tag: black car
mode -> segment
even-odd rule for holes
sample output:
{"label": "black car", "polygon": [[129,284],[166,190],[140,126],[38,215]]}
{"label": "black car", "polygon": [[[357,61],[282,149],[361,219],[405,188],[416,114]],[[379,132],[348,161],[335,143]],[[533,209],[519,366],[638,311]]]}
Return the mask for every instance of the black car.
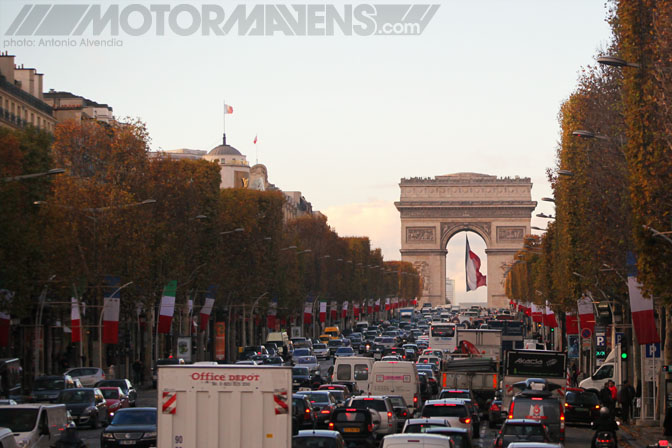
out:
{"label": "black car", "polygon": [[388,397],[392,403],[395,413],[397,417],[397,429],[399,433],[405,424],[407,419],[413,417],[409,413],[409,409],[407,404],[403,396],[397,395],[388,395]]}
{"label": "black car", "polygon": [[311,380],[309,369],[306,367],[301,367],[297,366],[292,368],[292,379],[293,391],[297,391],[301,388],[310,388]]}
{"label": "black car", "polygon": [[489,422],[489,428],[496,428],[498,424],[503,423],[506,419],[507,415],[507,411],[503,407],[503,403],[500,397],[495,397],[488,402],[487,409],[487,415]]}
{"label": "black car", "polygon": [[339,407],[334,410],[328,428],[332,430],[338,431],[342,436],[346,443],[355,443],[357,447],[362,446],[372,447],[376,446],[374,427],[371,412],[367,409],[357,409],[353,408]]}
{"label": "black car", "polygon": [[76,388],[73,378],[68,375],[52,375],[50,376],[40,376],[35,379],[30,397],[30,401],[37,402],[55,402],[62,391],[68,389]]}
{"label": "black car", "polygon": [[309,400],[305,395],[297,394],[293,394],[292,399],[293,421],[293,433],[297,434],[300,429],[312,429],[316,427],[317,421],[317,417]]}
{"label": "black car", "polygon": [[540,391],[526,390],[513,397],[508,414],[514,419],[524,419],[543,422],[547,429],[552,443],[564,442],[565,434],[565,422],[563,409],[559,399],[555,398],[550,391]]}
{"label": "black car", "polygon": [[565,394],[565,402],[564,406],[565,418],[565,423],[586,423],[590,424],[599,418],[600,402],[597,395],[593,392],[587,391],[581,388],[568,388]]}
{"label": "black car", "polygon": [[547,428],[544,424],[537,420],[521,419],[507,419],[498,433],[494,446],[496,448],[507,448],[510,443],[515,442],[525,442],[550,443],[551,439]]}
{"label": "black car", "polygon": [[345,345],[344,340],[340,339],[333,339],[327,342],[327,346],[329,350],[331,356],[333,357],[338,348],[339,348]]}
{"label": "black car", "polygon": [[137,392],[136,390],[128,379],[110,379],[108,380],[103,380],[96,383],[95,387],[119,387],[122,391],[128,398],[130,407],[136,407]]}
{"label": "black car", "polygon": [[336,398],[326,390],[318,390],[316,391],[303,391],[296,394],[299,395],[305,395],[310,402],[315,413],[318,427],[326,427],[333,411],[337,406]]}
{"label": "black car", "polygon": [[62,391],[56,401],[66,405],[66,409],[71,413],[74,422],[79,426],[84,425],[88,425],[93,428],[99,428],[103,423],[107,423],[108,419],[108,410],[105,399],[99,388],[76,388]]}
{"label": "black car", "polygon": [[109,426],[104,429],[101,435],[101,448],[129,446],[144,448],[156,447],[157,443],[157,409],[148,407],[122,409],[117,412]]}

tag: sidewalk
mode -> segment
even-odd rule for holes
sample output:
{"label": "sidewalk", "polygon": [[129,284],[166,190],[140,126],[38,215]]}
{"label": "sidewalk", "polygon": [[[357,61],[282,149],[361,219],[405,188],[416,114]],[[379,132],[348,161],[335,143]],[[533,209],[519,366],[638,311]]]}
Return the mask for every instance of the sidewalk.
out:
{"label": "sidewalk", "polygon": [[645,448],[650,445],[656,445],[659,440],[671,440],[672,437],[667,436],[663,436],[663,428],[658,426],[646,427],[648,426],[638,426],[633,424],[627,425],[621,424],[619,438],[624,445],[634,448]]}

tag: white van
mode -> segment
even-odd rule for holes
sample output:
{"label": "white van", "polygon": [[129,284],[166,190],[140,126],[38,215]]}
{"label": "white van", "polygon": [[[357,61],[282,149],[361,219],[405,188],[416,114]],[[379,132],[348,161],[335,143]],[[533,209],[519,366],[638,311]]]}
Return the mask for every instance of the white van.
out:
{"label": "white van", "polygon": [[64,404],[45,405],[35,404],[26,404],[22,405],[16,405],[0,406],[0,427],[9,428],[14,434],[18,446],[34,448],[48,448],[56,443],[65,429],[67,423],[66,408]]}
{"label": "white van", "polygon": [[11,431],[7,428],[0,428],[0,445],[4,448],[18,448],[15,437]]}
{"label": "white van", "polygon": [[286,332],[270,332],[266,338],[266,342],[271,342],[275,343],[278,348],[278,353],[286,359],[293,348],[291,340]]}
{"label": "white van", "polygon": [[401,395],[407,403],[412,414],[420,405],[420,384],[415,363],[403,361],[377,361],[373,365],[371,376],[369,393],[373,395]]}
{"label": "white van", "polygon": [[358,390],[364,393],[370,392],[369,388],[372,368],[374,364],[373,358],[365,357],[337,357],[335,361],[334,368],[331,380],[332,383],[351,382],[355,382]]}
{"label": "white van", "polygon": [[410,446],[417,448],[453,448],[456,446],[451,438],[440,435],[424,434],[396,434],[387,436],[384,438],[381,448],[404,448]]}

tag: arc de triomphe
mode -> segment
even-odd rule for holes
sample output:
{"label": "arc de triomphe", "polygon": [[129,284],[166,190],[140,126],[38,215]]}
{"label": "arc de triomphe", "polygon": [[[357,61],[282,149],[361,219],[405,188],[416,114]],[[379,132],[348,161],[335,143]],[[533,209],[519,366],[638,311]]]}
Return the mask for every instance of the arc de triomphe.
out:
{"label": "arc de triomphe", "polygon": [[516,251],[522,248],[524,236],[530,233],[531,214],[537,203],[531,200],[531,178],[499,178],[495,176],[475,173],[458,173],[428,178],[402,179],[400,183],[400,201],[394,203],[401,216],[401,260],[413,263],[423,278],[422,302],[430,302],[434,306],[445,303],[446,291],[446,264],[447,244],[454,235],[462,231],[472,231],[480,235],[486,243],[488,307],[508,307],[508,300],[505,295],[503,280],[505,266],[510,264]]}

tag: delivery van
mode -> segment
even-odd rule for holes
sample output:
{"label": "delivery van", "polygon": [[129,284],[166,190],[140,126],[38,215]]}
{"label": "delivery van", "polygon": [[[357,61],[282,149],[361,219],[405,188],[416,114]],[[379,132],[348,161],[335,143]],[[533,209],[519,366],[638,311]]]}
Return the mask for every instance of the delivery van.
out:
{"label": "delivery van", "polygon": [[373,395],[401,395],[405,400],[412,415],[421,404],[420,397],[420,384],[415,363],[403,361],[378,361],[373,364],[370,383],[369,393]]}
{"label": "delivery van", "polygon": [[324,331],[324,334],[328,334],[332,340],[334,339],[338,339],[340,336],[340,330],[338,326],[332,326],[330,327],[326,327]]}
{"label": "delivery van", "polygon": [[292,343],[287,333],[285,332],[270,332],[266,338],[266,342],[271,342],[275,343],[278,348],[279,353],[286,359],[293,350]]}
{"label": "delivery van", "polygon": [[246,447],[282,448],[291,447],[292,441],[292,369],[287,367],[235,365],[206,366],[197,365],[170,365],[160,367],[158,371],[158,398],[157,445],[161,448],[177,447],[184,448],[219,447],[241,448]]}
{"label": "delivery van", "polygon": [[45,405],[37,404],[24,404],[20,405],[12,405],[0,406],[0,427],[7,427],[13,432],[18,446],[34,448],[49,448],[57,442],[64,431],[67,424],[66,406],[62,404]]}
{"label": "delivery van", "polygon": [[374,362],[373,358],[365,357],[337,357],[335,361],[334,368],[331,380],[332,383],[345,383],[354,382],[361,393],[369,393],[370,375]]}

